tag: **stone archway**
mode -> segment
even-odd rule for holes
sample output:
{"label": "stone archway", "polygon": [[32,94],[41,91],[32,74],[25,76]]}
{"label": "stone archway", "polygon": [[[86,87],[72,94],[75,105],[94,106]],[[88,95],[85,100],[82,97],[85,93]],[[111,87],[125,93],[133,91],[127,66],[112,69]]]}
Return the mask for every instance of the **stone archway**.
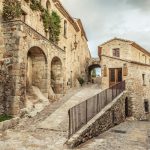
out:
{"label": "stone archway", "polygon": [[27,77],[26,82],[27,88],[27,92],[33,87],[31,86],[35,86],[38,87],[43,94],[46,94],[47,92],[47,59],[43,51],[43,50],[38,47],[34,47],[30,48],[27,54]]}
{"label": "stone archway", "polygon": [[51,85],[53,90],[55,94],[63,94],[63,70],[62,63],[59,57],[55,57],[52,59],[51,66]]}
{"label": "stone archway", "polygon": [[95,69],[100,69],[99,71],[99,75],[97,77],[97,70],[96,70],[96,74],[95,78],[100,78],[101,77],[101,68],[99,64],[93,64],[89,66],[88,69],[88,80],[89,82],[93,82],[93,80],[91,79],[93,79],[92,75],[92,71]]}

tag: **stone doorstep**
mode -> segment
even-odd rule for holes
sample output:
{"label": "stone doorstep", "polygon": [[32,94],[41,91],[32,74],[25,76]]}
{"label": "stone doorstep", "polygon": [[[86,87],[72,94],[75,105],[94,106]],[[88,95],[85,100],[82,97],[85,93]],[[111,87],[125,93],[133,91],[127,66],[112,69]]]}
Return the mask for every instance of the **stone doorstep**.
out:
{"label": "stone doorstep", "polygon": [[66,145],[70,148],[72,148],[72,143],[73,145],[74,141],[77,141],[77,139],[79,139],[82,133],[85,131],[97,121],[95,120],[97,120],[102,116],[103,116],[105,112],[109,110],[118,100],[119,96],[120,97],[125,93],[127,92],[125,91],[122,93],[113,100],[113,101],[100,111],[100,113],[99,113],[94,117],[85,125],[78,131],[72,136],[71,137],[71,138],[66,141],[65,144]]}
{"label": "stone doorstep", "polygon": [[19,119],[21,118],[17,117],[16,118],[12,118],[12,119],[1,122],[0,123],[0,131],[4,131],[11,128],[16,126],[19,122]]}

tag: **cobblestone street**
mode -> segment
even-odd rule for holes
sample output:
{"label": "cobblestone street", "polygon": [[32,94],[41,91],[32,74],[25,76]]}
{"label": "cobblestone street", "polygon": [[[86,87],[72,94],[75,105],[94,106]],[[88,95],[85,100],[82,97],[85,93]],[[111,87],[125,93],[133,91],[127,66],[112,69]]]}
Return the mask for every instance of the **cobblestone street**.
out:
{"label": "cobblestone street", "polygon": [[[79,103],[83,101],[89,97],[98,93],[101,91],[97,85],[93,85],[89,87],[87,86],[86,86],[78,90],[69,91],[69,93],[60,100],[51,105],[46,107],[42,112],[33,118],[28,118],[21,120],[20,124],[14,129],[11,129],[0,133],[0,144],[1,150],[56,150],[65,149],[64,147],[64,143],[66,142],[68,135],[67,131],[68,129],[68,109]],[[88,91],[90,90],[91,92]]]}
{"label": "cobblestone street", "polygon": [[[0,133],[0,149],[3,150],[64,150],[68,148],[63,144],[66,142],[68,134],[67,130],[68,128],[68,119],[67,112],[69,108],[73,106],[91,96],[101,91],[99,89],[96,85],[94,85],[90,87],[85,87],[81,89],[77,90],[73,90],[59,101],[54,103],[50,106],[48,106],[39,114],[33,118],[22,119],[19,124],[15,129],[11,129]],[[138,121],[128,121],[121,124],[91,140],[77,148],[77,150],[112,150],[150,150],[150,138],[148,138],[150,135],[150,122]]]}
{"label": "cobblestone street", "polygon": [[78,148],[78,150],[80,149],[81,150],[150,150],[150,122],[138,121],[128,121],[126,122],[121,124],[113,128],[108,131],[89,141]]}

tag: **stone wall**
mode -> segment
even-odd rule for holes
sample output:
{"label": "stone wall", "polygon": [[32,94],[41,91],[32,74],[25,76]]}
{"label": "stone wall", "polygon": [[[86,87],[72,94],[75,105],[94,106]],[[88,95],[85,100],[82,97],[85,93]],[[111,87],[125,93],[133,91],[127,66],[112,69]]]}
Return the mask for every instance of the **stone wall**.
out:
{"label": "stone wall", "polygon": [[[21,0],[21,9],[23,10],[24,14],[19,18],[15,21],[3,22],[2,16],[3,6],[2,4],[3,0],[0,3],[0,58],[8,59],[10,67],[9,72],[9,79],[6,88],[7,89],[5,101],[9,104],[8,113],[15,115],[19,114],[21,109],[25,107],[27,93],[33,86],[37,86],[47,98],[49,98],[52,100],[56,100],[57,94],[64,94],[66,90],[77,85],[77,79],[80,75],[86,80],[86,70],[88,62],[91,56],[89,50],[87,43],[87,39],[79,19],[73,19],[69,13],[64,8],[59,1],[50,0],[50,4],[48,8],[46,8],[46,0],[41,0],[42,6],[50,12],[55,11],[57,12],[61,19],[61,27],[60,40],[57,45],[49,41],[46,33],[44,29],[43,23],[41,17],[41,11],[35,11],[30,8],[30,2],[24,1],[26,0]],[[56,70],[58,72],[54,75],[58,78],[54,81],[52,78],[53,69],[52,71],[52,60],[56,57],[59,59],[61,63],[60,69]],[[64,36],[64,21],[68,22],[67,23],[67,34],[68,35]],[[77,42],[77,47],[75,48],[74,42]],[[54,91],[53,87],[56,89]]]}
{"label": "stone wall", "polygon": [[[145,113],[144,106],[144,102],[146,99],[149,103],[150,104],[150,81],[149,83],[150,77],[150,66],[148,65],[140,64],[129,61],[106,56],[102,56],[101,60],[102,70],[102,88],[105,89],[109,87],[109,68],[122,68],[123,71],[124,64],[126,64],[128,69],[128,72],[127,76],[122,75],[123,80],[127,81],[126,82],[126,88],[130,95],[129,107],[131,114],[130,112],[130,116],[132,114],[135,118],[140,119],[144,119],[149,118],[150,113]],[[106,65],[107,69],[107,76],[104,76],[104,65]],[[145,86],[143,83],[143,73],[145,76]],[[150,109],[150,105],[149,106],[149,111]]]}
{"label": "stone wall", "polygon": [[[57,12],[61,19],[61,30],[59,38],[58,46],[66,52],[66,63],[65,68],[66,66],[66,72],[65,79],[68,83],[66,87],[68,90],[71,86],[72,87],[76,86],[76,81],[78,77],[78,76],[82,76],[85,80],[87,79],[86,72],[87,63],[88,61],[91,57],[87,42],[86,35],[83,34],[84,30],[79,24],[79,19],[74,19],[65,9],[62,5],[59,0],[53,1],[55,0],[49,0],[50,4],[48,10],[51,13],[53,11]],[[48,37],[44,29],[43,23],[41,19],[41,12],[39,11],[33,11],[30,7],[30,3],[28,3],[24,0],[22,0],[21,3],[22,10],[26,13],[26,19],[25,23],[27,24],[37,31],[45,37],[48,38]],[[41,4],[46,10],[46,0],[41,0]],[[64,22],[66,22],[66,35],[64,35]],[[77,48],[75,48],[74,43],[77,42]]]}
{"label": "stone wall", "polygon": [[0,115],[4,113],[4,90],[5,78],[5,74],[1,69],[0,72]]}
{"label": "stone wall", "polygon": [[[57,46],[48,41],[47,39],[30,27],[24,23],[20,21],[13,21],[11,22],[3,23],[3,30],[5,42],[4,44],[4,48],[5,50],[3,56],[5,58],[11,60],[9,65],[11,66],[9,72],[9,73],[11,77],[10,86],[8,83],[7,85],[10,92],[6,98],[6,101],[11,103],[10,104],[11,108],[9,110],[11,114],[16,115],[20,113],[20,109],[24,108],[26,100],[27,84],[28,65],[29,65],[28,61],[29,55],[32,55],[32,67],[33,65],[32,74],[32,78],[34,79],[32,82],[32,86],[37,86],[43,93],[46,97],[51,97],[53,93],[52,94],[51,87],[51,65],[52,59],[57,56],[60,60],[62,64],[62,69],[64,73],[65,71],[65,51],[61,49]],[[62,78],[63,78],[62,82],[64,91],[65,93],[65,87],[67,84],[65,80],[64,74],[62,72]]]}
{"label": "stone wall", "polygon": [[112,127],[118,124],[119,124],[125,120],[125,100],[128,95],[125,91],[124,93],[120,94],[114,101],[109,104],[98,114],[93,118],[83,127],[66,142],[67,145],[71,148],[77,147],[79,145],[87,141],[92,138],[97,136],[105,131],[106,131]]}

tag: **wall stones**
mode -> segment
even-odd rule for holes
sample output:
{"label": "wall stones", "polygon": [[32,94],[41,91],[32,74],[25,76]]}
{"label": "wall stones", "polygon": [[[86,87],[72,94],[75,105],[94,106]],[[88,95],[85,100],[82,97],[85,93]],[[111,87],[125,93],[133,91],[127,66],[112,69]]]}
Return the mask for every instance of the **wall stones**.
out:
{"label": "wall stones", "polygon": [[[149,118],[150,114],[145,113],[144,102],[146,99],[150,104],[150,66],[148,61],[144,62],[143,64],[143,59],[139,59],[139,57],[142,53],[139,48],[134,48],[129,41],[124,41],[119,39],[115,39],[106,43],[101,46],[102,48],[101,63],[100,63],[102,67],[102,88],[104,89],[109,87],[110,76],[109,75],[109,69],[112,68],[119,68],[124,69],[125,64],[128,69],[128,73],[126,76],[122,73],[122,80],[126,80],[126,87],[129,94],[130,95],[129,104],[130,115],[132,114],[134,117],[141,120]],[[112,54],[112,49],[114,48],[120,48],[120,57],[114,57]],[[104,66],[106,66],[107,70],[107,76],[104,75]],[[145,52],[146,57],[149,58],[149,55]],[[150,111],[150,107],[149,105],[149,109]]]}

